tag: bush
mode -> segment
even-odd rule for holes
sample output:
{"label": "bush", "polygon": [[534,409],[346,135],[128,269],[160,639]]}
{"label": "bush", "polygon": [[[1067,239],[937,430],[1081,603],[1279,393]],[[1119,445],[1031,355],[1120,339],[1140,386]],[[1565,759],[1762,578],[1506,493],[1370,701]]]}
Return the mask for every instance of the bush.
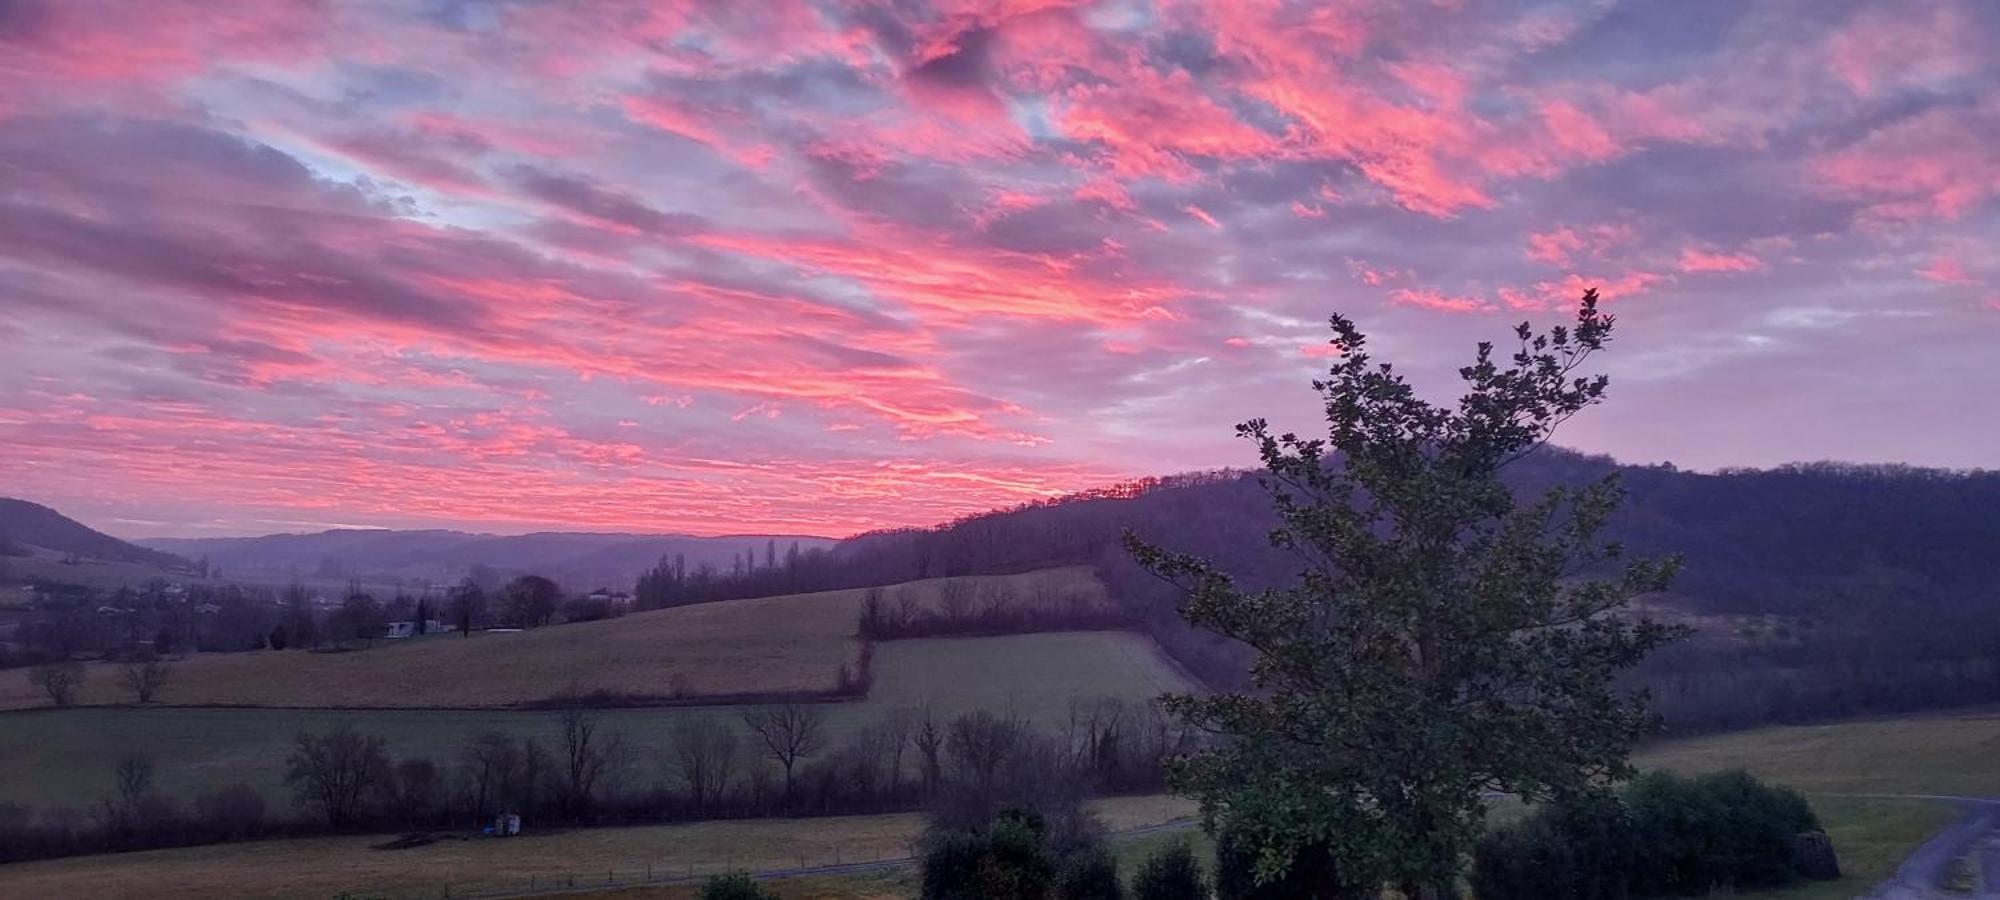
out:
{"label": "bush", "polygon": [[1472,881],[1475,894],[1482,900],[1507,900],[1548,897],[1569,900],[1618,900],[1627,896],[1635,857],[1634,832],[1625,806],[1615,797],[1599,796],[1551,808],[1524,821],[1517,827],[1488,832],[1475,847]]}
{"label": "bush", "polygon": [[1208,894],[1201,868],[1187,840],[1176,840],[1154,851],[1140,866],[1135,876],[1133,895],[1135,900],[1206,900]]}
{"label": "bush", "polygon": [[929,846],[922,856],[922,897],[926,900],[1047,900],[1054,882],[1055,866],[1045,845],[1047,825],[1039,814],[1020,810],[1003,811],[985,828],[978,831],[957,830],[934,832],[925,839]]}
{"label": "bush", "polygon": [[87,671],[81,663],[65,660],[36,666],[30,671],[29,680],[48,696],[52,704],[59,707],[68,706],[73,702],[75,693],[85,683]]}
{"label": "bush", "polygon": [[704,884],[699,896],[701,900],[778,900],[778,895],[756,882],[746,873],[733,873],[712,877]]}
{"label": "bush", "polygon": [[1555,897],[1587,900],[1694,895],[1782,886],[1800,880],[1805,862],[1822,872],[1838,869],[1830,858],[1803,859],[1804,847],[1824,857],[1824,842],[1801,841],[1801,834],[1818,832],[1818,820],[1802,797],[1788,789],[1765,785],[1740,770],[1687,780],[1659,771],[1636,778],[1618,797],[1601,797],[1543,808],[1516,827],[1490,832],[1476,847],[1472,880],[1474,891],[1482,900]]}
{"label": "bush", "polygon": [[1123,900],[1123,890],[1118,874],[1116,860],[1102,848],[1073,855],[1065,861],[1056,879],[1055,897],[1059,900]]}
{"label": "bush", "polygon": [[1217,841],[1215,868],[1215,889],[1217,900],[1346,900],[1374,896],[1380,892],[1365,890],[1345,883],[1340,876],[1329,848],[1323,846],[1309,846],[1297,852],[1288,868],[1277,877],[1260,883],[1256,876],[1257,850],[1225,832]]}

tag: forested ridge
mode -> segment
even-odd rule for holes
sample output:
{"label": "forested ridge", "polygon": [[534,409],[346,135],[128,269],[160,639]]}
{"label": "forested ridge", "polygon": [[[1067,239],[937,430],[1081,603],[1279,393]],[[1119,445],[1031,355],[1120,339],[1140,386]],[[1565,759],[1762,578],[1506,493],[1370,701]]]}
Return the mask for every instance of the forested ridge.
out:
{"label": "forested ridge", "polygon": [[[1548,447],[1512,464],[1506,476],[1518,495],[1534,497],[1550,486],[1617,475],[1629,498],[1606,531],[1634,556],[1682,555],[1685,562],[1671,594],[1651,604],[1697,625],[1696,637],[1659,653],[1639,673],[1672,729],[1694,730],[2000,700],[2000,668],[1991,657],[2000,643],[2000,472],[1821,463],[1703,473],[1633,465]],[[941,526],[865,534],[774,566],[738,574],[692,571],[667,560],[638,583],[641,605],[670,605],[794,591],[884,585],[920,578],[1011,573],[1062,565],[1093,564],[1134,625],[1150,632],[1182,663],[1209,680],[1226,684],[1241,667],[1241,653],[1209,635],[1190,632],[1173,612],[1178,590],[1133,567],[1118,544],[1125,528],[1154,543],[1214,560],[1254,588],[1284,583],[1298,573],[1300,561],[1266,541],[1273,522],[1268,496],[1252,472],[1220,471],[1159,478],[961,519]]]}

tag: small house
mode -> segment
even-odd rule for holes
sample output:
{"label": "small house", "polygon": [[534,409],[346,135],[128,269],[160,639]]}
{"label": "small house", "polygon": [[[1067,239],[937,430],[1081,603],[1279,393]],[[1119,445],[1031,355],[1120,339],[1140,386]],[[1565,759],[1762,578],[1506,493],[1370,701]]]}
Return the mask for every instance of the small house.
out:
{"label": "small house", "polygon": [[398,621],[387,623],[385,630],[384,637],[392,639],[408,638],[421,634],[442,634],[449,630],[445,623],[435,619],[424,620],[422,630],[418,631],[418,623],[414,621]]}

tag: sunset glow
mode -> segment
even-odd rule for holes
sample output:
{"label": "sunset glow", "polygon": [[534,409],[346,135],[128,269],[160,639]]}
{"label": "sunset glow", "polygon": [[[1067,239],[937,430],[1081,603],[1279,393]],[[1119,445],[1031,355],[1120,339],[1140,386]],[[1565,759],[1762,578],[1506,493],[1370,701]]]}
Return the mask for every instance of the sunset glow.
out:
{"label": "sunset glow", "polygon": [[2000,329],[2000,7],[1978,0],[1876,5],[1772,0],[1683,4],[1280,2],[384,2],[15,0],[0,6],[0,490],[49,504],[120,536],[258,533],[351,526],[837,534],[934,521],[1143,476],[1249,462],[1229,426],[1252,415],[1309,427],[1330,312],[1346,313],[1441,395],[1473,340],[1502,339],[1517,318],[1556,319],[1593,286],[1620,320],[1611,409],[1577,420],[1563,441],[1625,460],[1709,468],[1831,458],[1967,467],[2000,465],[2000,393],[1990,366]]}

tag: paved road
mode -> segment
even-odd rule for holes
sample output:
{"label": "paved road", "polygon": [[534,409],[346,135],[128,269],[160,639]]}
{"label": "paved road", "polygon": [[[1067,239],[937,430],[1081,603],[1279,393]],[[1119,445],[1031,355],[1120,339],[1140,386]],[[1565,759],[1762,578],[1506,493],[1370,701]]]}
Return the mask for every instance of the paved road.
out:
{"label": "paved road", "polygon": [[1926,799],[1949,801],[1961,807],[1964,813],[1958,821],[1916,849],[1891,877],[1866,896],[1866,900],[1961,900],[1969,895],[1944,891],[1941,886],[1952,863],[1970,853],[1979,853],[1983,881],[1970,896],[1982,900],[2000,900],[2000,799],[1933,795],[1876,795],[1904,799]]}

